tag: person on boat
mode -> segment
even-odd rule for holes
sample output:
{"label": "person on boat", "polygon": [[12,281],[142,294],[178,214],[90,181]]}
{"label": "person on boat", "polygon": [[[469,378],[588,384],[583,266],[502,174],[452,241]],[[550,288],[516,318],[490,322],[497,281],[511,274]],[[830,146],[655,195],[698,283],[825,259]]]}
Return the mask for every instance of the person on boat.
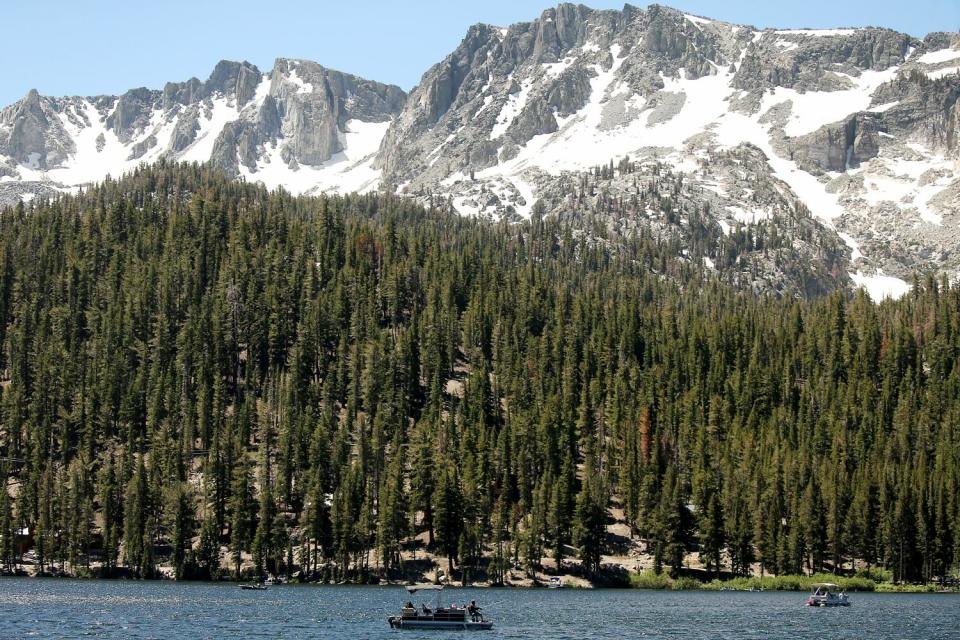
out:
{"label": "person on boat", "polygon": [[433,610],[424,603],[422,603],[421,607],[424,614],[425,615],[431,615]]}
{"label": "person on boat", "polygon": [[468,611],[471,616],[472,620],[477,621],[479,617],[481,609],[476,603],[475,600],[471,600],[467,608]]}
{"label": "person on boat", "polygon": [[415,608],[414,604],[410,601],[409,601],[403,606],[408,609],[413,609]]}

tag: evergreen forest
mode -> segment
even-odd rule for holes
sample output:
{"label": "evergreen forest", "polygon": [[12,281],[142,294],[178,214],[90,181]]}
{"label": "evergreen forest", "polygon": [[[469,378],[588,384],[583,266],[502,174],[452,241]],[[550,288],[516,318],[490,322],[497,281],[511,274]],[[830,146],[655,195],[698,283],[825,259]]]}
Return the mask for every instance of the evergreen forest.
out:
{"label": "evergreen forest", "polygon": [[157,577],[163,564],[178,578],[220,579],[270,573],[339,581],[403,579],[415,554],[430,551],[455,580],[503,582],[509,571],[535,572],[548,559],[588,576],[601,576],[613,543],[607,527],[617,517],[653,557],[655,571],[679,575],[694,552],[708,574],[792,574],[882,568],[899,581],[929,581],[956,573],[960,559],[960,289],[945,279],[919,276],[903,299],[874,304],[865,293],[840,290],[811,299],[739,291],[687,260],[671,243],[639,232],[625,239],[578,231],[549,215],[514,223],[460,218],[442,201],[430,207],[389,195],[296,197],[237,180],[200,165],[159,164],[76,193],[7,208],[0,215],[0,476],[0,568],[13,572],[29,554],[40,572]]}

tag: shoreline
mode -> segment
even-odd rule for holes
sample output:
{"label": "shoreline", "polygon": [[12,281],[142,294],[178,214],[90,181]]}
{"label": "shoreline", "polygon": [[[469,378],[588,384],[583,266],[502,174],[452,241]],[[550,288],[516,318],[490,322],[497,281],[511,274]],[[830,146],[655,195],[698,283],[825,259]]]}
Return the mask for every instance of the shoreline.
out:
{"label": "shoreline", "polygon": [[[960,595],[960,587],[946,588],[938,584],[897,584],[873,581],[865,578],[834,576],[830,574],[752,577],[742,577],[706,582],[684,576],[673,578],[666,574],[659,575],[647,572],[629,574],[629,584],[620,585],[562,582],[562,590],[602,590],[740,592],[807,592],[816,583],[831,581],[850,593],[872,593]],[[87,580],[145,582],[176,582],[200,584],[221,584],[238,586],[255,580],[251,578],[239,579],[227,578],[219,580],[186,579],[178,580],[165,575],[145,579],[121,575],[117,576],[53,574],[36,575],[23,571],[0,573],[0,579],[17,578],[46,581],[50,580],[83,581]],[[287,579],[270,586],[367,587],[397,587],[430,581],[393,580],[381,579],[365,582],[331,582]],[[446,589],[556,590],[540,579],[539,584],[494,584],[482,581],[462,585],[457,582],[445,584]]]}

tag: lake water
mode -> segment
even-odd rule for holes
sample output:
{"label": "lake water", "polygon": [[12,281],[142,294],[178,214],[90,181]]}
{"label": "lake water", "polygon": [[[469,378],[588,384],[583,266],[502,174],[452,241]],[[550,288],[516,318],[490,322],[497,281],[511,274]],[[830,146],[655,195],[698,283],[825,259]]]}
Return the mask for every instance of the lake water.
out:
{"label": "lake water", "polygon": [[[0,638],[177,638],[328,638],[413,640],[419,638],[461,638],[465,632],[391,631],[386,620],[408,597],[400,587],[276,586],[264,592],[242,591],[234,584],[224,584],[0,578]],[[476,599],[495,623],[494,631],[482,632],[482,638],[619,639],[635,638],[732,639],[765,638],[884,638],[911,639],[960,638],[960,595],[852,594],[851,608],[815,609],[803,606],[805,593],[661,592],[630,590],[594,590],[449,589],[443,593],[443,604]],[[430,594],[416,594],[415,603],[429,599]]]}

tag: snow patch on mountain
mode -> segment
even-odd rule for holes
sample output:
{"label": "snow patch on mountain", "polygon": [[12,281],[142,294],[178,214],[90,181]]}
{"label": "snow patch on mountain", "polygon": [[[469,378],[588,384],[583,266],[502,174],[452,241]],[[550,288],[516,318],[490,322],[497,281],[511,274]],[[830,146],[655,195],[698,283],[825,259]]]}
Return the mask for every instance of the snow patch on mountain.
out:
{"label": "snow patch on mountain", "polygon": [[777,30],[773,33],[785,35],[794,35],[814,37],[829,37],[848,36],[853,34],[857,31],[854,29],[783,29]]}
{"label": "snow patch on mountain", "polygon": [[894,299],[898,299],[910,291],[911,285],[899,278],[885,275],[881,271],[874,275],[864,275],[862,271],[858,271],[850,276],[856,285],[865,289],[873,301],[879,302],[887,298]]}
{"label": "snow patch on mountain", "polygon": [[769,219],[771,215],[770,211],[762,208],[746,209],[740,206],[728,206],[727,208],[733,215],[734,219],[743,224],[754,224],[761,221]]}
{"label": "snow patch on mountain", "polygon": [[558,62],[554,63],[545,63],[542,65],[545,73],[548,78],[554,78],[560,76],[575,60],[575,58],[569,56]]}
{"label": "snow patch on mountain", "polygon": [[281,187],[295,194],[312,194],[324,192],[349,193],[354,192],[365,193],[379,188],[380,171],[373,168],[374,157],[389,126],[389,122],[364,122],[355,118],[346,122],[346,131],[339,136],[343,150],[318,166],[301,165],[292,167],[285,163],[282,157],[282,144],[278,143],[272,146],[253,171],[242,165],[239,173],[248,180],[261,182],[269,188]]}
{"label": "snow patch on mountain", "polygon": [[847,79],[853,85],[851,89],[836,91],[811,91],[801,92],[794,89],[778,87],[765,94],[761,108],[762,113],[778,104],[789,101],[791,105],[790,117],[784,129],[786,135],[795,137],[810,133],[827,124],[836,122],[853,113],[866,110],[870,107],[873,93],[878,87],[894,78],[898,72],[899,66],[882,71],[862,71],[858,77],[832,72],[836,77]]}
{"label": "snow patch on mountain", "polygon": [[288,79],[292,84],[296,86],[296,93],[301,94],[309,94],[314,92],[314,88],[313,84],[302,79],[297,73],[297,69],[294,65],[290,70],[288,75]]}
{"label": "snow patch on mountain", "polygon": [[[37,162],[21,165],[18,178],[23,181],[54,182],[69,188],[98,181],[108,174],[118,177],[143,162],[150,162],[159,158],[169,141],[173,126],[160,111],[152,114],[149,124],[141,134],[126,144],[119,139],[113,130],[107,129],[105,119],[88,99],[80,99],[66,107],[59,117],[63,126],[74,142],[76,149],[62,165],[46,169],[40,169]],[[153,136],[157,143],[138,158],[131,158],[131,148]]]}
{"label": "snow patch on mountain", "polygon": [[533,79],[527,79],[522,83],[518,92],[509,95],[506,102],[502,108],[495,124],[490,133],[490,140],[494,140],[505,134],[514,120],[523,110],[526,105],[533,83]]}
{"label": "snow patch on mountain", "polygon": [[194,141],[180,156],[180,160],[190,162],[205,162],[210,159],[217,137],[227,124],[234,121],[239,117],[239,113],[234,103],[224,96],[213,97],[210,106],[204,105],[201,109],[201,116],[199,120],[199,130]]}
{"label": "snow patch on mountain", "polygon": [[954,60],[960,60],[960,49],[950,48],[943,49],[929,52],[920,56],[916,61],[925,64],[937,64]]}
{"label": "snow patch on mountain", "polygon": [[933,80],[937,80],[955,75],[960,74],[960,64],[955,66],[949,66],[926,72],[927,77]]}

